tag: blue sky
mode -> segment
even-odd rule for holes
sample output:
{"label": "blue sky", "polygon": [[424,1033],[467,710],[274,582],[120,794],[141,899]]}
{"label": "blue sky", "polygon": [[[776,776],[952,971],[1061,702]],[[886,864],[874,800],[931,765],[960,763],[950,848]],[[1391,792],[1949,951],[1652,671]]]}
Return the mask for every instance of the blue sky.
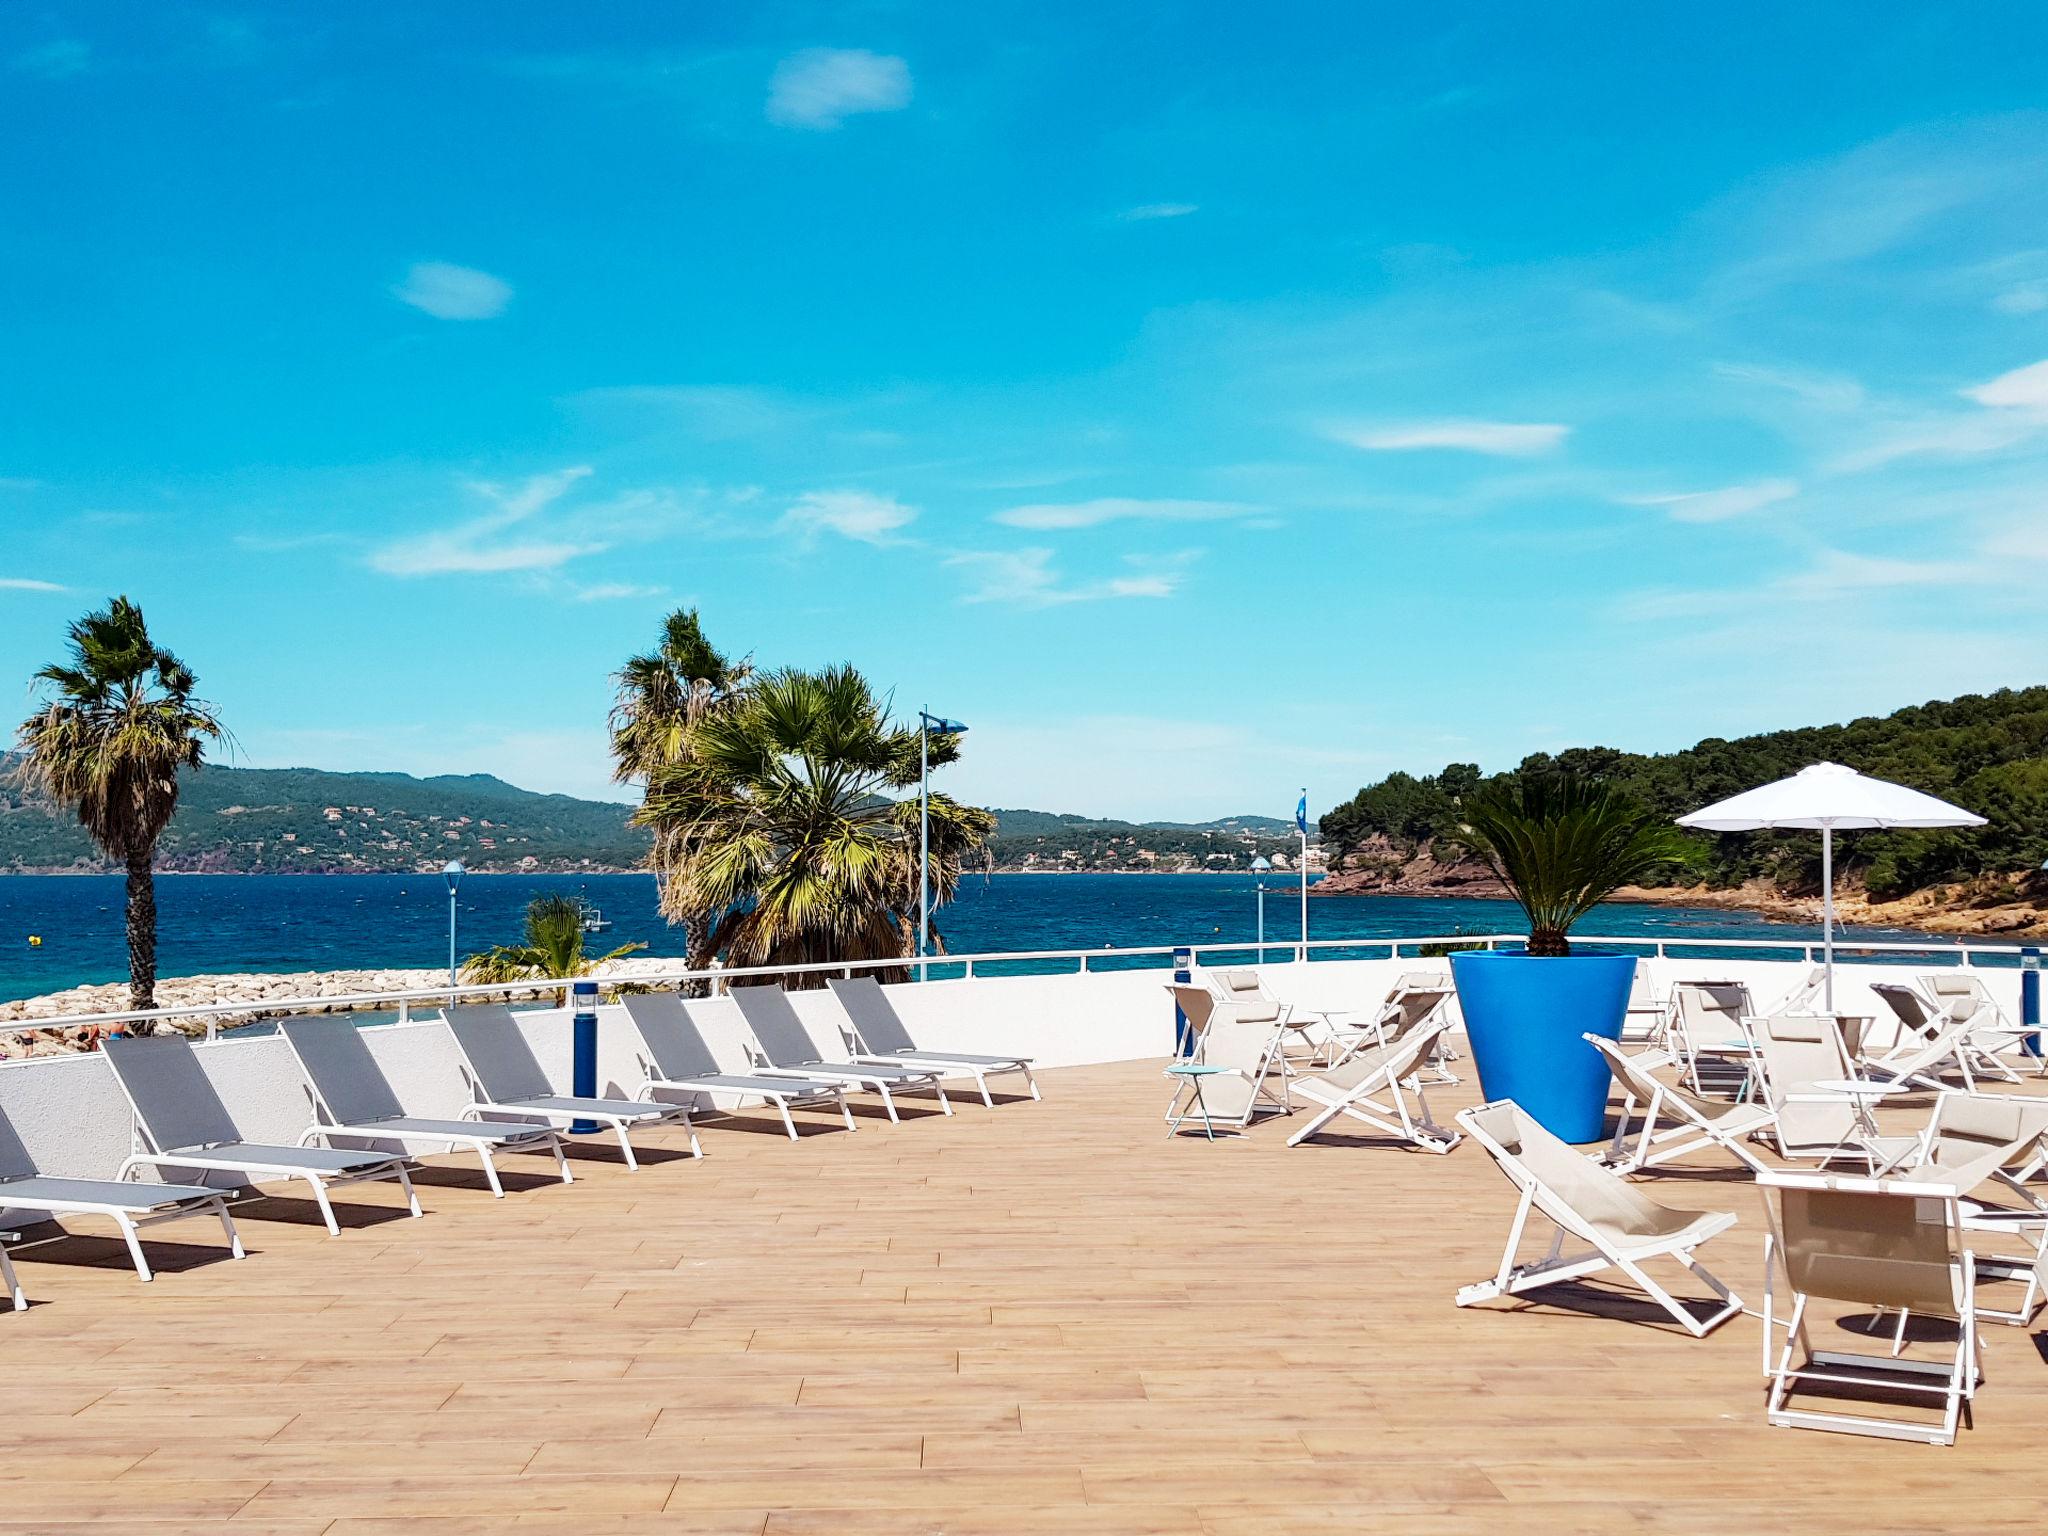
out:
{"label": "blue sky", "polygon": [[0,25],[0,688],[56,652],[65,619],[116,590],[134,596],[231,719],[244,763],[495,772],[532,787],[604,793],[606,676],[676,602],[699,604],[716,639],[767,664],[854,661],[910,710],[925,702],[975,728],[948,787],[988,803],[1152,817],[1289,811],[1303,782],[1318,810],[1382,773],[1596,742],[1647,750],[2048,678],[2048,10],[2032,4],[1321,6],[363,4],[344,7],[12,4]]}

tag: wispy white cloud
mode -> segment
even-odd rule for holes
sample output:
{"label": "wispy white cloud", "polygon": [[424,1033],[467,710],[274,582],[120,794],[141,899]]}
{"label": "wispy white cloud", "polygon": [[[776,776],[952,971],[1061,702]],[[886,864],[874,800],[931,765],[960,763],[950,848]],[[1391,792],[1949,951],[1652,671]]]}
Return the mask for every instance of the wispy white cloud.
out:
{"label": "wispy white cloud", "polygon": [[1526,423],[1454,418],[1397,423],[1363,424],[1330,427],[1327,435],[1337,441],[1371,451],[1451,450],[1506,457],[1532,457],[1557,449],[1570,434],[1570,426],[1552,423]]}
{"label": "wispy white cloud", "polygon": [[1705,491],[1641,496],[1627,496],[1616,498],[1623,505],[1664,509],[1675,521],[1691,523],[1713,523],[1737,518],[1792,499],[1798,495],[1800,488],[1797,480],[1772,478]]}
{"label": "wispy white cloud", "polygon": [[1866,599],[1873,592],[1918,588],[1943,588],[1987,584],[1997,573],[1986,561],[1866,555],[1834,548],[1823,548],[1809,566],[1755,586],[1738,589],[1656,589],[1628,594],[1615,607],[1619,618],[1647,622],[1717,618],[1732,620],[1739,614],[1768,611],[1771,604],[1783,599],[1798,606]]}
{"label": "wispy white cloud", "polygon": [[79,39],[64,36],[16,53],[9,62],[15,70],[49,80],[67,79],[83,73],[93,66],[91,45]]}
{"label": "wispy white cloud", "polygon": [[0,577],[0,590],[9,590],[31,592],[52,593],[70,590],[61,584],[39,579],[13,577]]}
{"label": "wispy white cloud", "polygon": [[535,475],[514,488],[478,482],[469,489],[494,505],[495,510],[450,529],[393,541],[371,552],[369,565],[385,574],[406,578],[434,575],[548,571],[555,569],[578,557],[602,551],[609,543],[588,538],[519,536],[518,529],[561,498],[593,471],[587,466],[576,466],[549,474]]}
{"label": "wispy white cloud", "polygon": [[1033,547],[1019,550],[964,552],[951,556],[946,563],[970,574],[972,581],[961,600],[966,603],[997,603],[1033,609],[1091,601],[1131,598],[1167,598],[1176,594],[1201,551],[1189,550],[1166,556],[1123,556],[1124,573],[1072,583],[1054,566],[1055,553],[1051,548]]}
{"label": "wispy white cloud", "polygon": [[1742,383],[1759,385],[1788,394],[1805,405],[1827,412],[1851,412],[1865,404],[1867,394],[1862,384],[1853,378],[1816,370],[1723,362],[1713,365],[1713,372],[1720,377]]}
{"label": "wispy white cloud", "polygon": [[2048,359],[2003,374],[1983,384],[1964,390],[1964,395],[1982,405],[1996,409],[2021,411],[2031,414],[2048,413]]}
{"label": "wispy white cloud", "polygon": [[1251,503],[1229,501],[1128,498],[1098,498],[1080,502],[1031,504],[1006,509],[993,514],[993,521],[1009,526],[1039,531],[1081,529],[1118,521],[1213,521],[1258,515],[1267,509]]}
{"label": "wispy white cloud", "polygon": [[809,538],[828,532],[850,539],[878,545],[897,542],[900,531],[916,519],[918,511],[890,496],[854,489],[809,491],[796,498],[782,516],[780,526]]}
{"label": "wispy white cloud", "polygon": [[666,589],[660,586],[628,583],[597,583],[573,588],[572,595],[578,602],[593,602],[640,599],[662,596]]}
{"label": "wispy white cloud", "polygon": [[1181,202],[1158,202],[1133,206],[1122,211],[1117,217],[1127,222],[1140,222],[1183,218],[1199,212],[1199,204]]}
{"label": "wispy white cloud", "polygon": [[501,278],[480,270],[442,262],[424,262],[413,265],[405,279],[391,288],[392,294],[402,302],[435,317],[450,320],[476,320],[493,318],[505,312],[515,290]]}
{"label": "wispy white cloud", "polygon": [[2048,309],[2048,279],[2017,284],[2000,292],[1991,301],[1992,307],[2002,313],[2017,316],[2033,315]]}
{"label": "wispy white cloud", "polygon": [[909,104],[912,94],[912,76],[904,58],[862,50],[817,48],[804,50],[782,59],[772,74],[766,108],[767,119],[779,125],[815,130],[836,130],[849,116],[900,110]]}

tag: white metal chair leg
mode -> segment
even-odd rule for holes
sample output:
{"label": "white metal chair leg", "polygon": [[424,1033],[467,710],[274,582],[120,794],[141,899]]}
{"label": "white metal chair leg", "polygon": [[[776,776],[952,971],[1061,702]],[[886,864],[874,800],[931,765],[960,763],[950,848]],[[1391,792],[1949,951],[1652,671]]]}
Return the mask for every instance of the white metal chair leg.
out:
{"label": "white metal chair leg", "polygon": [[621,1147],[623,1158],[628,1171],[638,1171],[639,1166],[629,1139],[626,1123],[621,1119],[613,1119],[613,1126]]}
{"label": "white metal chair leg", "polygon": [[488,1146],[479,1143],[477,1150],[488,1185],[495,1198],[505,1198],[505,1192],[499,1177],[492,1152]]}
{"label": "white metal chair leg", "polygon": [[144,1283],[150,1282],[154,1277],[139,1240],[139,1234],[133,1221],[123,1213],[114,1213],[114,1219],[128,1248],[140,1280]]}
{"label": "white metal chair leg", "polygon": [[224,1199],[216,1203],[215,1208],[229,1242],[232,1257],[236,1259],[246,1258],[246,1252],[240,1240],[238,1231]]}
{"label": "white metal chair leg", "polygon": [[422,1217],[423,1212],[408,1170],[401,1163],[396,1170],[396,1177],[402,1188],[411,1217],[415,1219]]}
{"label": "white metal chair leg", "polygon": [[331,1202],[323,1180],[316,1175],[309,1174],[306,1179],[324,1223],[331,1236],[341,1236],[341,1230],[332,1208]]}
{"label": "white metal chair leg", "polygon": [[0,1280],[4,1282],[12,1302],[13,1309],[17,1311],[26,1310],[28,1305],[25,1295],[20,1285],[10,1259],[5,1252],[4,1248],[0,1248]]}

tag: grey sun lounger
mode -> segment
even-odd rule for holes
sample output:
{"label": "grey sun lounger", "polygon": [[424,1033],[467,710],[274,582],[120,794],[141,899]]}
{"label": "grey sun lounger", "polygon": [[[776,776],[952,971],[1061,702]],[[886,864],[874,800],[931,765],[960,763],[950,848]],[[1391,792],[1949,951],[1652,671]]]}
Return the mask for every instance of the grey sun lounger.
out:
{"label": "grey sun lounger", "polygon": [[401,1186],[412,1217],[423,1214],[410,1181],[410,1160],[407,1156],[320,1147],[272,1145],[245,1141],[187,1039],[171,1036],[150,1038],[114,1037],[103,1042],[104,1054],[133,1111],[139,1149],[117,1175],[124,1180],[136,1168],[237,1174],[248,1184],[262,1178],[306,1181],[330,1235],[341,1233],[328,1196],[331,1188],[367,1181],[395,1180]]}
{"label": "grey sun lounger", "polygon": [[640,1090],[643,1096],[658,1090],[676,1092],[723,1092],[761,1099],[779,1110],[788,1138],[799,1139],[790,1108],[816,1105],[838,1109],[848,1131],[857,1129],[845,1099],[845,1084],[833,1081],[726,1071],[681,997],[673,992],[624,995],[620,1000],[641,1041],[640,1062],[646,1078]]}
{"label": "grey sun lounger", "polygon": [[[123,1180],[44,1176],[4,1115],[0,1115],[0,1207],[36,1212],[55,1218],[71,1215],[103,1216],[113,1221],[123,1237],[141,1282],[154,1278],[139,1239],[139,1228],[194,1216],[213,1215],[220,1221],[235,1259],[247,1256],[226,1205],[227,1193],[206,1187]],[[9,1263],[3,1271],[16,1311],[27,1306]]]}
{"label": "grey sun lounger", "polygon": [[305,1075],[317,1111],[327,1120],[316,1120],[300,1139],[306,1144],[321,1140],[332,1146],[335,1138],[435,1142],[450,1152],[463,1147],[477,1153],[493,1196],[505,1195],[492,1154],[501,1149],[553,1152],[564,1184],[574,1180],[558,1132],[547,1126],[409,1116],[372,1055],[357,1026],[345,1017],[282,1019],[278,1027]]}
{"label": "grey sun lounger", "polygon": [[1041,1098],[1028,1058],[919,1048],[884,987],[870,975],[855,978],[830,980],[828,986],[847,1018],[857,1050],[854,1060],[864,1064],[898,1065],[939,1070],[973,1079],[987,1106],[994,1107],[987,1080],[992,1076],[1021,1073],[1034,1100]]}
{"label": "grey sun lounger", "polygon": [[495,1002],[445,1008],[442,1015],[465,1061],[477,1112],[518,1117],[559,1125],[585,1121],[607,1123],[617,1136],[627,1168],[636,1172],[639,1166],[628,1134],[628,1126],[678,1123],[689,1133],[692,1156],[703,1155],[686,1106],[648,1101],[557,1094],[509,1008]]}
{"label": "grey sun lounger", "polygon": [[774,986],[729,987],[728,995],[738,1006],[763,1059],[759,1070],[768,1075],[793,1075],[837,1081],[878,1094],[892,1123],[899,1120],[892,1092],[927,1091],[934,1094],[943,1113],[953,1114],[938,1071],[930,1067],[894,1066],[823,1060],[784,991]]}

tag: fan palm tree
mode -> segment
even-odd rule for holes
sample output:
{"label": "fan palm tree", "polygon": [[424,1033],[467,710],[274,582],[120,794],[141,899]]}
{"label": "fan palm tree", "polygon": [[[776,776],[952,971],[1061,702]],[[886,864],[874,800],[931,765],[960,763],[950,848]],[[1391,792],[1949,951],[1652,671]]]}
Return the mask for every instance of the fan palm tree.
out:
{"label": "fan palm tree", "polygon": [[22,777],[31,790],[72,809],[96,845],[126,869],[126,927],[129,958],[129,1005],[134,1010],[153,1008],[157,965],[153,861],[158,842],[177,808],[180,770],[200,767],[205,741],[226,734],[212,706],[193,698],[196,676],[173,653],[151,640],[141,608],[123,596],[69,625],[69,660],[41,668],[35,676],[52,694],[18,729]]}
{"label": "fan palm tree", "polygon": [[539,895],[527,906],[524,943],[493,948],[471,956],[463,965],[461,975],[466,982],[489,983],[530,979],[571,978],[586,975],[605,963],[647,948],[645,943],[629,943],[594,959],[584,956],[583,904],[575,898],[558,894]]}
{"label": "fan palm tree", "polygon": [[[615,698],[610,723],[615,782],[649,784],[659,772],[690,754],[690,730],[711,713],[739,697],[754,674],[750,659],[730,660],[705,638],[695,609],[677,609],[665,619],[660,642],[653,651],[630,658],[615,676]],[[656,877],[663,916],[684,928],[687,965],[694,970],[707,967],[713,955],[710,945],[712,911],[692,905],[688,883],[678,878],[692,850],[677,823],[644,803],[632,820],[655,834],[648,862]],[[701,996],[706,984],[695,981],[690,989]]]}
{"label": "fan palm tree", "polygon": [[[916,929],[919,806],[896,796],[919,782],[919,732],[890,721],[885,707],[856,669],[842,667],[815,673],[787,669],[760,676],[730,707],[708,714],[691,730],[691,751],[650,778],[646,807],[687,840],[691,852],[679,876],[684,900],[692,909],[722,912],[710,935],[711,948],[739,967],[912,955]],[[963,860],[995,829],[992,814],[936,794],[929,801],[934,896],[941,905],[956,891]],[[941,766],[959,757],[959,737],[939,734],[930,739],[930,763]]]}
{"label": "fan palm tree", "polygon": [[1466,797],[1458,838],[1478,854],[1524,909],[1529,925],[1528,953],[1533,956],[1570,955],[1569,928],[1622,885],[1637,884],[1673,865],[1692,862],[1697,845],[1657,813],[1612,786],[1568,773],[1526,774]]}

